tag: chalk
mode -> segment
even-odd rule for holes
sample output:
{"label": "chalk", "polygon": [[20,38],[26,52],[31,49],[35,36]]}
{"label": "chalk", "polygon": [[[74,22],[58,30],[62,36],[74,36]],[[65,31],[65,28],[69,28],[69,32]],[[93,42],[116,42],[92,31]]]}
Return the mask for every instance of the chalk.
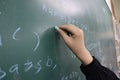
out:
{"label": "chalk", "polygon": [[53,27],[56,29],[54,30],[59,30],[59,27],[57,26]]}
{"label": "chalk", "polygon": [[[62,30],[70,37],[72,36],[72,34],[66,30]],[[57,26],[53,27],[56,28],[54,29],[58,31],[60,28]]]}

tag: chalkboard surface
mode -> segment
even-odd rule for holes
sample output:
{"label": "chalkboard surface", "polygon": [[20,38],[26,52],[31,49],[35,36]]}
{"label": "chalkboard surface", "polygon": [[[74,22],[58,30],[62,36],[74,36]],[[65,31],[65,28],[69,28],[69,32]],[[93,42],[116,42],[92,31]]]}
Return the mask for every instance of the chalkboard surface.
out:
{"label": "chalkboard surface", "polygon": [[81,63],[80,62],[65,45],[63,41],[59,35],[54,29],[53,27],[57,25],[66,24],[70,23],[74,24],[85,31],[85,42],[87,47],[91,53],[93,55],[105,66],[106,66],[115,72],[116,72],[117,67],[116,66],[116,61],[114,43],[112,27],[112,23],[111,14],[104,0],[0,0],[0,80],[85,80],[85,78],[81,71],[80,71],[79,67]]}

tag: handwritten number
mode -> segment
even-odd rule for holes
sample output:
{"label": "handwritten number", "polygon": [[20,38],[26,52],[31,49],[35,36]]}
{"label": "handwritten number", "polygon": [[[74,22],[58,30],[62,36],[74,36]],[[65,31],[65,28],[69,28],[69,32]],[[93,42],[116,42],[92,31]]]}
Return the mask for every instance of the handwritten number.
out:
{"label": "handwritten number", "polygon": [[36,63],[38,64],[34,67],[39,70],[36,71],[36,74],[40,72],[42,68],[41,64],[39,64],[43,61],[39,60],[40,61]]}
{"label": "handwritten number", "polygon": [[47,59],[48,57],[46,65],[47,67],[51,67],[52,63],[52,59],[51,58],[50,59],[48,55]]}
{"label": "handwritten number", "polygon": [[28,62],[23,65],[27,66],[25,68],[25,72],[29,71],[32,67],[33,65],[32,60],[31,62],[27,61]]}
{"label": "handwritten number", "polygon": [[14,65],[9,69],[10,74],[11,73],[16,72],[18,74],[19,73],[18,70],[18,64]]}

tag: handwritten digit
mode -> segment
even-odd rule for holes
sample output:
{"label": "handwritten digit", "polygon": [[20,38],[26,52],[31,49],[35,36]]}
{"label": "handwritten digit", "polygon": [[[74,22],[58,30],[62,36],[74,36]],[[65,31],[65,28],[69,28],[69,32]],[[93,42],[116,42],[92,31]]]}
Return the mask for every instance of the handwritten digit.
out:
{"label": "handwritten digit", "polygon": [[19,28],[16,29],[12,36],[14,40],[20,40],[16,38],[16,36],[17,32],[21,30],[20,26]]}
{"label": "handwritten digit", "polygon": [[73,77],[77,77],[78,75],[78,73],[73,71],[73,73],[72,71]]}
{"label": "handwritten digit", "polygon": [[6,76],[6,72],[4,72],[3,69],[2,71],[0,67],[0,80]]}
{"label": "handwritten digit", "polygon": [[52,59],[51,58],[50,59],[48,55],[47,59],[48,57],[46,65],[47,67],[51,67],[52,63]]}
{"label": "handwritten digit", "polygon": [[0,34],[0,46],[2,46],[2,38]]}
{"label": "handwritten digit", "polygon": [[57,63],[53,68],[52,70],[53,70],[57,67]]}
{"label": "handwritten digit", "polygon": [[39,60],[40,61],[36,63],[38,64],[34,67],[39,70],[36,71],[36,74],[40,72],[42,68],[41,64],[39,64],[43,61]]}
{"label": "handwritten digit", "polygon": [[34,49],[34,51],[36,51],[40,43],[40,39],[38,33],[34,32],[35,36],[36,34],[37,39],[37,43]]}
{"label": "handwritten digit", "polygon": [[27,66],[25,68],[25,72],[29,71],[32,67],[33,65],[32,61],[30,62],[31,61],[26,61],[28,62],[23,65]]}
{"label": "handwritten digit", "polygon": [[15,73],[19,74],[18,69],[18,64],[16,64],[12,66],[9,70],[10,73],[17,72]]}

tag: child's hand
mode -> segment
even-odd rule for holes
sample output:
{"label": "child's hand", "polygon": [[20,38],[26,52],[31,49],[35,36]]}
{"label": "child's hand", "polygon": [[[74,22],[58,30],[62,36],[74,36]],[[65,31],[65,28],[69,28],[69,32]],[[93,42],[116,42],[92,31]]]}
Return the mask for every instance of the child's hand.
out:
{"label": "child's hand", "polygon": [[[82,30],[75,26],[71,24],[66,24],[68,25],[63,25],[59,26],[59,27],[58,31],[64,40],[67,45],[75,54],[82,62],[86,65],[92,62],[93,59],[91,55],[87,49],[86,48],[84,42],[84,35],[83,30]],[[70,34],[71,35],[67,35],[65,31],[69,32]]]}
{"label": "child's hand", "polygon": [[[85,50],[84,39],[84,35],[82,30],[77,27],[73,26],[75,25],[68,24],[67,25],[63,25],[59,26],[60,29],[58,31],[63,38],[65,42],[68,46],[74,53],[79,54],[79,53],[84,51]],[[65,31],[67,31],[72,35],[69,36],[67,35]]]}

